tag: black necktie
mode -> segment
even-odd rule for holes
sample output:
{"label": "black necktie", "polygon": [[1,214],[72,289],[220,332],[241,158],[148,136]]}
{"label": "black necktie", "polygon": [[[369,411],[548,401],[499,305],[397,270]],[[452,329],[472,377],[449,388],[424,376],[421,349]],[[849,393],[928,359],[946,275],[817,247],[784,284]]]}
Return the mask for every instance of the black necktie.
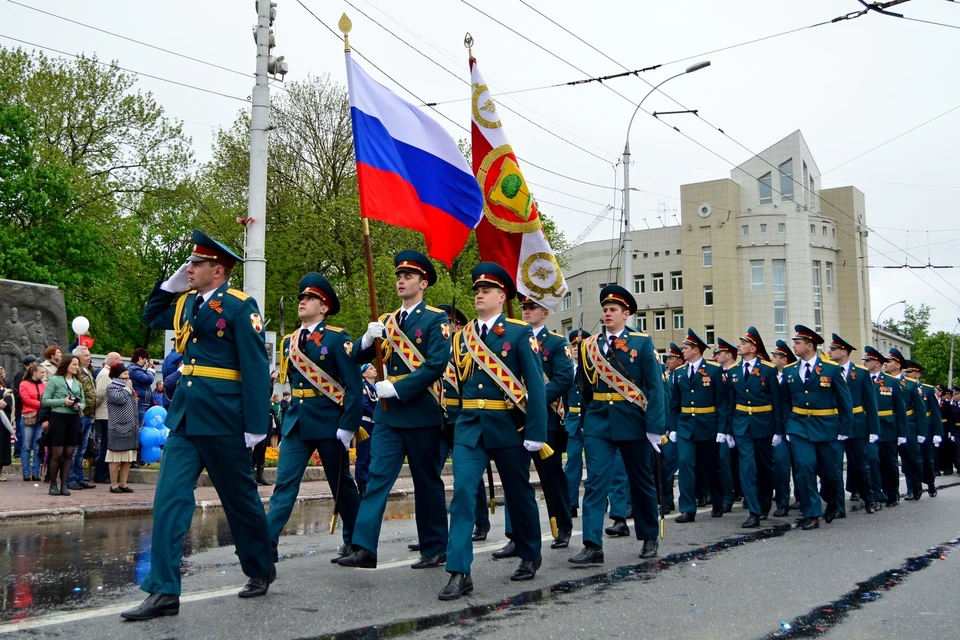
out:
{"label": "black necktie", "polygon": [[308,339],[308,332],[306,328],[302,328],[300,332],[298,348],[302,351],[304,350],[306,343]]}
{"label": "black necktie", "polygon": [[487,335],[488,329],[486,324],[480,324],[480,338],[485,341]]}
{"label": "black necktie", "polygon": [[692,379],[694,374],[695,368],[692,364],[688,366],[688,379]]}
{"label": "black necktie", "polygon": [[810,363],[805,363],[804,374],[804,383],[805,383],[810,380],[809,379],[811,375],[811,367]]}
{"label": "black necktie", "polygon": [[614,335],[609,335],[608,353],[612,352],[614,350],[615,346],[615,340],[618,338]]}
{"label": "black necktie", "polygon": [[745,362],[744,365],[744,375],[745,377],[749,376],[750,372],[750,366],[749,362]]}
{"label": "black necktie", "polygon": [[203,299],[202,295],[196,294],[193,309],[193,314],[194,318],[197,316],[202,305]]}
{"label": "black necktie", "polygon": [[406,310],[402,310],[399,317],[399,324],[402,326],[405,322],[408,316],[408,312]]}

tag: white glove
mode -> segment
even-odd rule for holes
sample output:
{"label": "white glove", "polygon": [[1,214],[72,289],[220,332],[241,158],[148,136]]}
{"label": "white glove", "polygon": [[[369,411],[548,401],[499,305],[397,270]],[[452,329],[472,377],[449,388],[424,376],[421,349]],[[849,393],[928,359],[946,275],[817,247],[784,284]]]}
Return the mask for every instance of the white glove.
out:
{"label": "white glove", "polygon": [[716,437],[716,443],[720,444],[726,442],[727,438],[726,434],[720,433],[718,433]]}
{"label": "white glove", "polygon": [[849,439],[849,436],[843,435],[838,435],[838,441],[842,441],[841,442],[845,441]]}
{"label": "white glove", "polygon": [[342,429],[338,429],[336,435],[337,439],[341,441],[345,449],[349,450],[351,441],[353,439],[354,433],[353,431],[349,431]]}
{"label": "white glove", "polygon": [[397,398],[399,397],[395,388],[392,382],[385,380],[383,381],[379,381],[375,383],[377,394],[379,399]]}
{"label": "white glove", "polygon": [[361,345],[363,349],[369,348],[377,338],[383,337],[384,331],[384,323],[377,321],[368,323],[368,327],[366,333],[362,336]]}
{"label": "white glove", "polygon": [[677,433],[676,431],[673,431],[669,432],[668,438],[670,442],[675,443],[677,442]]}
{"label": "white glove", "polygon": [[540,441],[524,440],[523,443],[524,448],[529,452],[533,453],[541,450],[544,445],[544,443]]}
{"label": "white glove", "polygon": [[898,446],[903,445],[906,443],[907,439],[904,437],[899,437],[898,436],[897,441]]}
{"label": "white glove", "polygon": [[785,437],[787,441],[787,442],[791,442],[791,439],[789,434],[788,433]]}
{"label": "white glove", "polygon": [[926,437],[921,435],[918,435],[917,438],[918,443],[922,444],[926,441]]}
{"label": "white glove", "polygon": [[662,435],[647,432],[646,436],[651,445],[657,453],[660,453],[661,451],[659,444],[662,438]]}
{"label": "white glove", "polygon": [[933,441],[934,446],[938,447],[941,443],[942,441],[942,437],[938,435],[934,435],[932,438],[932,443]]}
{"label": "white glove", "polygon": [[732,449],[736,447],[736,443],[733,435],[731,434],[726,436],[726,440],[728,447]]}
{"label": "white glove", "polygon": [[185,262],[176,272],[161,284],[161,289],[167,292],[174,293],[187,292],[190,288],[187,269],[191,263]]}
{"label": "white glove", "polygon": [[253,448],[259,443],[266,438],[266,434],[253,434],[244,432],[244,439],[246,448]]}
{"label": "white glove", "polygon": [[879,439],[879,435],[877,434],[869,434],[869,443],[876,443]]}
{"label": "white glove", "polygon": [[955,435],[951,434],[949,437],[951,441],[956,441]]}
{"label": "white glove", "polygon": [[780,445],[782,441],[782,437],[778,434],[774,434],[772,438],[772,447],[776,447]]}

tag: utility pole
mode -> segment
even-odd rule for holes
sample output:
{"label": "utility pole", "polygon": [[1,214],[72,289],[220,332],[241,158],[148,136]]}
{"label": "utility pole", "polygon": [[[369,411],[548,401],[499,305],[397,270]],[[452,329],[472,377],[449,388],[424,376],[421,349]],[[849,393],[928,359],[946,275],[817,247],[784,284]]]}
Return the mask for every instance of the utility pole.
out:
{"label": "utility pole", "polygon": [[247,218],[245,222],[246,234],[244,253],[244,287],[246,292],[256,300],[262,314],[265,310],[265,253],[266,203],[269,115],[270,103],[268,76],[285,75],[288,69],[283,56],[276,58],[269,54],[275,44],[272,26],[276,16],[276,2],[269,0],[256,0],[258,21],[254,31],[254,37],[257,47],[256,70],[256,81],[252,93],[251,129],[250,134],[250,159]]}

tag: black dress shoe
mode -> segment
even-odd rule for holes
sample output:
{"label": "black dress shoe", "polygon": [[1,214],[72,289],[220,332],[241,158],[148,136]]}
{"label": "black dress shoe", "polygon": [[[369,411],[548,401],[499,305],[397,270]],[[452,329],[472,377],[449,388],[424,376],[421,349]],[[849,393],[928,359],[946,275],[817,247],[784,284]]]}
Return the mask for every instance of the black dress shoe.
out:
{"label": "black dress shoe", "polygon": [[515,545],[513,541],[509,540],[506,545],[500,549],[492,553],[492,557],[496,559],[503,559],[515,557],[517,556]]}
{"label": "black dress shoe", "polygon": [[616,519],[611,526],[605,528],[605,532],[608,536],[617,537],[625,537],[630,535],[630,530],[625,520],[620,519]]}
{"label": "black dress shoe", "polygon": [[87,481],[88,480],[81,480],[77,483],[84,489],[95,489],[96,485]]}
{"label": "black dress shoe", "polygon": [[472,541],[482,541],[486,540],[489,530],[489,526],[483,528],[478,525],[476,525],[472,535]]}
{"label": "black dress shoe", "polygon": [[760,528],[760,519],[758,515],[751,513],[741,526],[744,528]]}
{"label": "black dress shoe", "polygon": [[762,512],[759,518],[760,521],[764,521],[768,519],[769,515],[769,509],[765,510],[767,511]]}
{"label": "black dress shoe", "polygon": [[152,594],[147,597],[145,601],[136,607],[123,612],[120,614],[123,619],[135,621],[149,620],[161,616],[171,616],[178,615],[179,611],[179,597],[174,595],[156,594]]}
{"label": "black dress shoe", "polygon": [[568,548],[571,535],[571,532],[559,531],[557,536],[551,544],[551,549],[559,549]]}
{"label": "black dress shoe", "polygon": [[585,545],[583,549],[576,555],[568,559],[570,563],[582,565],[591,564],[602,564],[604,561],[604,554],[602,548],[589,545]]}
{"label": "black dress shoe", "polygon": [[537,571],[540,567],[542,563],[542,556],[538,556],[535,561],[530,561],[522,560],[510,579],[512,581],[526,581],[534,579]]}
{"label": "black dress shoe", "polygon": [[895,500],[888,500],[884,505],[888,508],[896,507],[899,501]]}
{"label": "black dress shoe", "polygon": [[40,476],[38,475],[32,475],[31,477],[31,481],[36,482],[40,482],[41,480]]}
{"label": "black dress shoe", "polygon": [[377,556],[368,550],[358,547],[354,547],[354,551],[348,555],[340,559],[337,564],[344,567],[374,569],[377,565]]}
{"label": "black dress shoe", "polygon": [[676,523],[687,523],[695,521],[696,514],[693,512],[684,512],[679,515],[675,520]]}
{"label": "black dress shoe", "polygon": [[725,510],[721,508],[722,509],[713,508],[710,515],[714,518],[718,518],[722,517]]}
{"label": "black dress shoe", "polygon": [[413,569],[422,569],[439,567],[441,564],[446,562],[446,552],[438,556],[421,556],[421,558],[410,567]]}
{"label": "black dress shoe", "polygon": [[642,559],[648,559],[656,557],[658,550],[659,540],[656,538],[648,540],[644,540],[641,553],[639,557]]}
{"label": "black dress shoe", "polygon": [[932,487],[928,489],[928,493],[931,498],[937,496],[938,494],[938,490],[934,487]]}
{"label": "black dress shoe", "polygon": [[708,504],[706,498],[698,498],[696,501],[696,505],[699,509],[699,507],[704,507]]}
{"label": "black dress shoe", "polygon": [[915,500],[919,501],[923,494],[923,490],[919,488],[914,491],[913,496],[914,500]]}
{"label": "black dress shoe", "polygon": [[825,522],[829,524],[836,518],[837,518],[838,514],[837,510],[833,509],[832,510],[828,510],[824,513],[823,518]]}
{"label": "black dress shoe", "polygon": [[408,544],[408,549],[412,551],[419,551],[421,550],[421,546],[419,542],[414,543]]}
{"label": "black dress shoe", "polygon": [[732,504],[728,504],[723,506],[723,513],[731,513],[732,511],[733,506]]}
{"label": "black dress shoe", "polygon": [[790,503],[788,507],[791,510],[800,510],[801,508],[799,501],[795,501],[791,503]]}
{"label": "black dress shoe", "polygon": [[852,501],[856,501],[860,499],[858,493],[853,491],[850,495],[850,500]]}
{"label": "black dress shoe", "polygon": [[248,598],[259,597],[267,595],[270,584],[275,581],[277,574],[275,566],[272,566],[270,572],[266,577],[250,578],[244,588],[237,594],[241,598]]}
{"label": "black dress shoe", "polygon": [[670,514],[676,509],[675,502],[672,500],[664,503],[663,511],[664,515]]}
{"label": "black dress shoe", "polygon": [[578,516],[578,507],[574,506],[575,507],[571,507],[571,517],[573,518],[577,518]]}
{"label": "black dress shoe", "polygon": [[[330,558],[330,563],[337,564],[340,559],[350,554],[351,552],[351,545],[344,543],[339,548],[334,556]],[[277,558],[275,557],[274,561],[276,562]]]}
{"label": "black dress shoe", "polygon": [[873,514],[875,511],[874,504],[869,502],[864,505],[864,511],[868,514]]}
{"label": "black dress shoe", "polygon": [[438,596],[440,600],[446,601],[459,599],[461,596],[469,594],[473,591],[473,584],[470,574],[452,573],[449,582],[440,592]]}
{"label": "black dress shoe", "polygon": [[819,528],[819,517],[813,517],[811,518],[806,518],[801,521],[799,525],[802,530],[809,530]]}
{"label": "black dress shoe", "polygon": [[787,517],[789,514],[789,508],[778,507],[773,514],[774,517]]}
{"label": "black dress shoe", "polygon": [[268,486],[272,484],[266,480],[262,472],[255,476],[255,480],[259,486]]}

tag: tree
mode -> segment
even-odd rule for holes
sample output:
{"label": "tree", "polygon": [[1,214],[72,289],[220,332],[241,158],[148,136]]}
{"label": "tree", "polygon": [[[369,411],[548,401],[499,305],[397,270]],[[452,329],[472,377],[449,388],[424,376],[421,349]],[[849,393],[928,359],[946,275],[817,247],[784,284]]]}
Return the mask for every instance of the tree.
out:
{"label": "tree", "polygon": [[905,306],[903,318],[900,322],[889,319],[885,322],[884,327],[889,330],[909,338],[915,343],[925,337],[930,324],[930,317],[932,309],[929,305],[922,303],[919,308],[909,305]]}

